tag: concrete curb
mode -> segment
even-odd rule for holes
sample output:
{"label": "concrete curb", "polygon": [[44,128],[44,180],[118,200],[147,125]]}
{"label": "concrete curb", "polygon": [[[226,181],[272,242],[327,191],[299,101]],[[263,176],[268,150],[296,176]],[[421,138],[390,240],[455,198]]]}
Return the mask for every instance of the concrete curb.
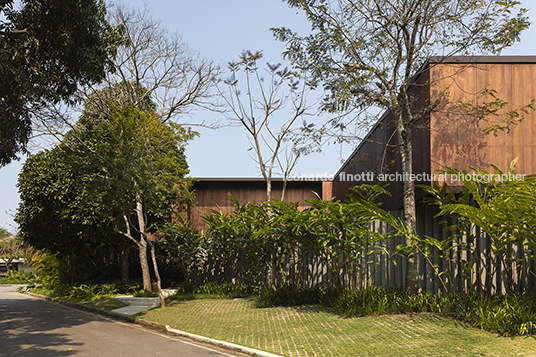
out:
{"label": "concrete curb", "polygon": [[253,356],[264,357],[282,357],[282,356],[227,342],[213,339],[189,333],[171,328],[170,326],[150,321],[141,319],[115,312],[103,310],[78,304],[64,300],[40,295],[29,292],[24,292],[24,294],[51,302],[83,311],[96,314],[121,321],[135,324],[175,336],[187,338],[191,340],[242,353]]}
{"label": "concrete curb", "polygon": [[73,308],[83,311],[93,313],[125,322],[133,323],[137,323],[136,321],[137,319],[131,316],[109,311],[99,309],[87,306],[85,306],[68,301],[56,298],[52,298],[47,296],[40,295],[29,292],[25,292],[24,294],[54,303]]}
{"label": "concrete curb", "polygon": [[167,324],[166,326],[167,332],[172,335],[188,338],[195,341],[204,343],[239,352],[253,356],[266,357],[282,357],[282,356],[263,351],[262,351],[231,343],[225,341],[217,340],[201,336],[192,334],[171,328]]}

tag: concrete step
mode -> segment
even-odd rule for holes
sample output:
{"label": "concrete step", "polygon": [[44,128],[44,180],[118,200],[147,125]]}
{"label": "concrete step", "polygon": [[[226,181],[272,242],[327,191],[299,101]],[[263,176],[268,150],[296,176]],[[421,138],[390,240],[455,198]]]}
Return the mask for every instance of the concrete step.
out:
{"label": "concrete step", "polygon": [[[117,296],[113,298],[129,306],[135,306],[154,307],[160,305],[160,297],[135,297],[132,295],[125,295],[123,296]],[[176,293],[178,289],[163,289],[162,291],[165,298],[170,296]]]}
{"label": "concrete step", "polygon": [[159,297],[135,297],[131,295],[126,295],[124,296],[117,296],[112,298],[115,299],[127,305],[132,306],[150,306],[152,307],[160,305],[160,301]]}

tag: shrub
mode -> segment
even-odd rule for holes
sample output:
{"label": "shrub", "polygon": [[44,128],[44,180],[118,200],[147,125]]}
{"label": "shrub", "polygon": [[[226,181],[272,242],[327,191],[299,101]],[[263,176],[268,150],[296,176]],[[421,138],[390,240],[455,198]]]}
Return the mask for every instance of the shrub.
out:
{"label": "shrub", "polygon": [[492,332],[507,336],[524,335],[536,334],[536,296],[530,294],[488,295],[479,295],[475,293],[469,294],[455,294],[450,297],[450,301],[446,310],[445,314]]}
{"label": "shrub", "polygon": [[395,314],[411,312],[439,312],[443,311],[443,306],[447,300],[444,296],[438,294],[422,293],[415,295],[411,295],[404,291],[397,289],[385,289],[371,286],[355,291],[344,290],[333,303],[334,310],[340,315],[344,317],[351,317],[381,314]]}
{"label": "shrub", "polygon": [[368,287],[357,290],[338,290],[331,287],[300,287],[284,285],[273,289],[266,287],[261,288],[258,295],[254,299],[255,307],[267,307],[318,304],[330,307],[338,314],[343,317],[357,317],[371,315],[431,312],[437,313],[457,319],[486,330],[506,336],[536,334],[536,296],[531,294],[509,295],[479,295],[475,293],[433,294],[425,292],[413,295],[398,289],[387,289],[376,287]]}
{"label": "shrub", "polygon": [[5,284],[25,284],[29,283],[30,280],[34,278],[34,276],[32,272],[27,271],[23,271],[9,270],[4,278],[0,279],[0,283]]}
{"label": "shrub", "polygon": [[137,292],[141,289],[141,284],[137,282],[124,282],[116,282],[105,284],[83,284],[71,286],[63,284],[57,284],[50,288],[44,286],[44,290],[39,290],[40,293],[60,298],[74,300],[91,300],[98,299],[115,295],[122,295],[126,294],[131,295]]}
{"label": "shrub", "polygon": [[333,303],[334,311],[344,317],[351,317],[375,314],[392,314],[414,312],[428,312],[439,313],[504,336],[536,334],[536,296],[530,294],[490,295],[481,295],[474,293],[456,293],[447,295],[424,293],[412,295],[400,290],[390,290],[374,287],[369,287],[356,291],[343,290]]}
{"label": "shrub", "polygon": [[194,291],[194,293],[199,294],[204,294],[224,296],[232,298],[241,297],[246,297],[251,296],[257,291],[257,287],[255,285],[247,284],[214,283],[210,282],[199,286]]}
{"label": "shrub", "polygon": [[254,306],[261,308],[266,307],[304,305],[319,304],[327,306],[331,306],[334,300],[339,294],[339,290],[333,287],[317,286],[309,287],[289,285],[282,285],[274,289],[267,287],[262,287],[259,292],[258,296],[254,296]]}
{"label": "shrub", "polygon": [[133,294],[134,297],[159,297],[159,296],[158,292],[150,292],[141,290]]}

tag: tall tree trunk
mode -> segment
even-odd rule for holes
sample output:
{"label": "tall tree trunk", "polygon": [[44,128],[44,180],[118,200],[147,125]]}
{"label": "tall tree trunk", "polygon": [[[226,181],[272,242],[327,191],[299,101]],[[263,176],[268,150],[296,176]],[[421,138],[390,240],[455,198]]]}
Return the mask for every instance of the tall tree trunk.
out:
{"label": "tall tree trunk", "polygon": [[[138,249],[139,253],[140,264],[142,272],[142,278],[145,291],[152,291],[149,267],[147,257],[147,243],[144,237],[145,233],[145,230],[140,230],[139,234],[140,236],[140,240],[135,239],[132,235],[130,223],[125,213],[123,216],[126,226],[126,232],[120,232],[125,236],[135,243]],[[141,206],[141,201],[137,202],[136,211],[138,213],[138,217],[142,219],[139,223],[140,227],[145,227],[145,221],[143,218],[143,211],[140,216],[139,210]]]}
{"label": "tall tree trunk", "polygon": [[136,198],[136,211],[138,222],[138,227],[140,235],[139,253],[140,261],[142,272],[142,276],[144,288],[145,291],[152,291],[152,287],[148,262],[147,253],[147,248],[146,225],[142,199],[139,195]]}
{"label": "tall tree trunk", "polygon": [[142,272],[143,287],[145,291],[149,292],[152,291],[152,287],[147,255],[147,242],[142,238],[138,245],[139,250],[139,254],[140,264]]}
{"label": "tall tree trunk", "polygon": [[282,188],[281,199],[279,200],[284,201],[285,194],[287,186],[287,181],[288,183],[287,177],[284,177]]}
{"label": "tall tree trunk", "polygon": [[148,240],[147,241],[150,246],[151,250],[151,255],[155,274],[157,281],[157,287],[158,293],[160,298],[161,308],[165,308],[165,301],[162,290],[161,284],[161,280],[157,263],[155,251],[155,244]]}
{"label": "tall tree trunk", "polygon": [[267,197],[267,201],[269,201],[271,200],[272,188],[272,184],[271,179],[269,176],[267,179],[266,177],[266,181]]}
{"label": "tall tree trunk", "polygon": [[[402,160],[403,182],[403,199],[404,221],[409,231],[410,236],[406,236],[406,246],[415,246],[414,237],[412,235],[416,230],[416,213],[415,190],[415,184],[413,180],[412,161],[412,155],[411,132],[410,130],[405,129],[399,132],[400,151]],[[419,258],[416,252],[412,251],[407,257],[406,278],[405,276],[406,290],[411,294],[415,294],[419,292],[419,263]]]}

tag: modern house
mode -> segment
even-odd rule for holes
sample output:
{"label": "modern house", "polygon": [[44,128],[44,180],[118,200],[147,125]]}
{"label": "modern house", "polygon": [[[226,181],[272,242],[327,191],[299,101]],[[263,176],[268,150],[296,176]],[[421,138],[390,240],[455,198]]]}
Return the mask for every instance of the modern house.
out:
{"label": "modern house", "polygon": [[[416,176],[416,184],[430,185],[431,180],[444,181],[454,187],[461,185],[453,177],[431,176],[448,167],[462,170],[469,166],[490,171],[492,164],[507,172],[512,159],[519,158],[515,171],[520,174],[536,174],[536,112],[530,108],[526,114],[519,109],[527,107],[536,97],[536,56],[484,56],[480,57],[434,57],[429,59],[411,89],[414,108],[437,101],[439,105],[412,133],[413,172]],[[343,201],[350,192],[350,187],[365,183],[376,183],[379,175],[390,177],[388,189],[392,196],[382,198],[383,208],[398,216],[402,215],[402,166],[398,152],[393,115],[387,111],[361,142],[335,175],[333,182],[289,182],[285,201],[301,201],[304,208],[306,204],[304,199],[320,197],[324,199],[336,198]],[[241,203],[262,201],[265,196],[265,182],[261,179],[200,179],[195,187],[198,204],[196,211],[190,213],[194,223],[199,229],[203,227],[199,212],[207,212],[218,207],[228,213],[232,208],[225,195],[231,192]],[[416,189],[418,234],[444,238],[447,233],[442,230],[435,207],[423,205],[424,191]],[[402,286],[405,267],[386,263],[374,272],[383,286]],[[421,265],[424,289],[430,291],[438,291],[439,284],[428,264],[424,261]],[[495,110],[495,114],[479,117],[470,110],[485,103],[495,103],[487,108]],[[525,117],[520,124],[517,117],[505,117],[513,122],[506,128],[504,113],[516,110]],[[458,274],[448,283],[461,288],[461,279]],[[501,291],[502,278],[497,278],[497,291]],[[488,133],[485,129],[494,127],[503,129]],[[273,197],[277,197],[280,189],[276,184]],[[486,250],[486,243],[482,243],[482,251]],[[446,264],[437,259],[436,264]]]}
{"label": "modern house", "polygon": [[[442,175],[437,175],[438,171],[450,167],[462,170],[469,166],[490,171],[490,163],[507,172],[512,159],[520,158],[515,170],[520,174],[536,174],[536,143],[533,138],[536,133],[536,112],[529,110],[522,123],[510,126],[510,130],[486,134],[483,130],[494,125],[504,126],[502,113],[524,107],[536,98],[536,56],[485,56],[472,57],[431,58],[421,76],[416,79],[416,103],[439,100],[440,106],[412,133],[413,153],[413,172],[416,176],[418,184],[429,184],[433,173],[436,180],[446,179],[450,186],[456,186],[455,178],[447,178]],[[402,172],[401,161],[396,148],[397,142],[392,114],[386,112],[381,119],[371,130],[335,175],[332,192],[338,199],[343,199],[351,186],[367,182],[360,180],[367,173],[373,173],[375,178],[382,174],[396,180],[388,180],[391,197],[385,199],[385,209],[394,210],[402,208],[402,181],[395,176]],[[484,94],[486,90],[496,91],[495,98],[508,103],[495,115],[489,115],[478,121],[474,116],[466,114],[459,104],[466,103],[475,106],[494,101],[494,97]],[[417,190],[417,199],[423,198],[423,192]]]}
{"label": "modern house", "polygon": [[[26,259],[22,258],[17,258],[10,261],[9,264],[10,269],[17,271],[32,271],[32,270],[27,264]],[[0,277],[6,276],[8,269],[6,262],[7,263],[4,259],[0,259]]]}

